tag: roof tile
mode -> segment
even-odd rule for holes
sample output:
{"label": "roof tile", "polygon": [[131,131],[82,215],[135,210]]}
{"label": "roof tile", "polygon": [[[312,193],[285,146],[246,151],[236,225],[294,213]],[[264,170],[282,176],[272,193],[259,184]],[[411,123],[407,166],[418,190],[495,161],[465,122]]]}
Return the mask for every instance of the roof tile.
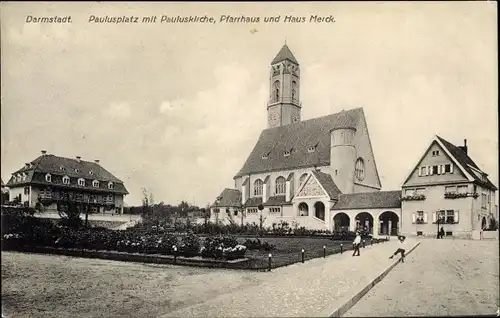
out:
{"label": "roof tile", "polygon": [[[349,110],[288,125],[267,129],[263,131],[248,158],[241,169],[234,178],[249,174],[301,168],[306,167],[330,165],[330,132],[333,128],[349,126],[350,127],[356,127],[359,120],[362,116],[363,111],[361,107],[355,109]],[[292,154],[286,157],[283,155],[286,150],[293,148]],[[308,149],[313,144],[317,144],[315,152],[309,152]],[[262,154],[269,152],[268,159],[262,159]]]}
{"label": "roof tile", "polygon": [[364,209],[387,208],[401,208],[401,191],[379,191],[377,192],[360,193],[348,194],[341,194],[338,201],[332,208],[332,210]]}

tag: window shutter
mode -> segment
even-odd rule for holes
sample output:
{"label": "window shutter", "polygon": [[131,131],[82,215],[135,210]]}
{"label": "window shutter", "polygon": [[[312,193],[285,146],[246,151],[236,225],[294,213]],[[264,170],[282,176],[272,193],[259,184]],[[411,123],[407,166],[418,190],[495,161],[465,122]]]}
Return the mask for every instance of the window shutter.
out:
{"label": "window shutter", "polygon": [[424,223],[427,223],[428,219],[428,214],[426,211],[424,214]]}
{"label": "window shutter", "polygon": [[450,165],[450,173],[453,173],[453,168],[454,166],[452,162]]}
{"label": "window shutter", "polygon": [[460,211],[456,210],[455,209],[454,214],[455,223],[458,223],[459,221],[459,212]]}
{"label": "window shutter", "polygon": [[438,165],[438,169],[437,174],[439,174],[437,175],[442,174],[442,166],[440,165]]}
{"label": "window shutter", "polygon": [[420,166],[418,169],[418,175],[419,177],[422,176],[422,169]]}
{"label": "window shutter", "polygon": [[429,171],[429,175],[433,175],[433,170],[432,166],[428,166]]}
{"label": "window shutter", "polygon": [[436,223],[436,212],[433,212],[432,219],[433,219],[433,223]]}
{"label": "window shutter", "polygon": [[412,223],[415,223],[416,221],[416,216],[414,212],[412,215]]}

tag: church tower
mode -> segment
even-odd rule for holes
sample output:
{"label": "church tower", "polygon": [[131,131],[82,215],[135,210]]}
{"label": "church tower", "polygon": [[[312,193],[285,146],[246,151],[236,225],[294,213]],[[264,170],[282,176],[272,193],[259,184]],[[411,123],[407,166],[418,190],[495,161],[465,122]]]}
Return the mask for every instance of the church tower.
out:
{"label": "church tower", "polygon": [[300,75],[299,64],[286,44],[285,44],[271,63],[270,80],[270,94],[267,107],[268,115],[268,128],[278,127],[295,123],[300,122],[301,118],[301,105],[299,92],[300,86]]}

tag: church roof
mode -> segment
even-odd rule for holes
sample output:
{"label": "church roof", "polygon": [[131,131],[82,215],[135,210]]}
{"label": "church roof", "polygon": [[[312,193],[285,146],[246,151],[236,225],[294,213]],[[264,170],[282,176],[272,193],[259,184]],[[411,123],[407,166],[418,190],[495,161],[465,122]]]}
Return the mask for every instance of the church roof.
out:
{"label": "church roof", "polygon": [[470,157],[465,151],[451,143],[440,137],[436,136],[447,149],[451,154],[459,163],[470,175],[474,177],[475,182],[488,188],[495,190],[497,190],[496,186],[485,176],[483,181],[479,176],[477,176],[470,167],[470,166],[480,171],[482,171]]}
{"label": "church roof", "polygon": [[365,209],[388,208],[401,208],[401,191],[379,191],[377,192],[360,193],[346,194],[341,194],[337,203],[333,206],[331,210]]}
{"label": "church roof", "polygon": [[212,207],[236,207],[240,205],[241,201],[241,191],[240,191],[236,189],[225,188],[219,196],[218,199],[218,203],[217,201],[212,204]]}
{"label": "church roof", "polygon": [[273,196],[269,197],[267,201],[262,205],[267,206],[279,206],[287,204],[291,204],[291,203],[286,201],[286,196],[284,195],[275,195],[277,196]]}
{"label": "church roof", "polygon": [[[241,169],[234,178],[249,174],[283,170],[290,170],[298,168],[330,165],[330,131],[337,127],[344,126],[356,127],[359,121],[363,116],[363,112],[362,108],[357,108],[351,110],[345,111],[292,124],[263,130],[255,146]],[[290,156],[284,156],[285,151],[291,150]],[[308,149],[312,147],[314,151]],[[267,157],[262,156],[267,153]]]}
{"label": "church roof", "polygon": [[333,180],[330,174],[325,173],[315,170],[311,172],[313,173],[313,174],[321,185],[325,190],[331,199],[338,199],[338,198],[341,193],[341,192]]}
{"label": "church roof", "polygon": [[298,65],[300,64],[298,62],[292,53],[287,45],[285,44],[276,56],[271,63],[271,65],[278,63],[285,60],[288,60]]}

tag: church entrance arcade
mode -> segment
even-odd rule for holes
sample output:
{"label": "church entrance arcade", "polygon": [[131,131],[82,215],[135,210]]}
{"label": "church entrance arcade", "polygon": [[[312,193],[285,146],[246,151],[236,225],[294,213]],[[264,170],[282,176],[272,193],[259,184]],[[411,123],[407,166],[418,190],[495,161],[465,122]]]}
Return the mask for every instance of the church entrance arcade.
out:
{"label": "church entrance arcade", "polygon": [[394,212],[390,211],[385,211],[379,216],[379,220],[378,220],[380,225],[379,228],[379,235],[398,235],[399,231],[399,219],[398,215]]}
{"label": "church entrance arcade", "polygon": [[319,219],[324,221],[325,219],[325,206],[322,201],[321,203],[319,201],[314,204],[314,216]]}
{"label": "church entrance arcade", "polygon": [[373,231],[374,219],[370,213],[366,212],[362,212],[357,214],[355,218],[356,226],[356,230],[363,230],[367,231],[373,235]]}
{"label": "church entrance arcade", "polygon": [[341,212],[335,215],[333,219],[333,229],[337,231],[344,230],[349,230],[350,220],[349,216],[345,213]]}

